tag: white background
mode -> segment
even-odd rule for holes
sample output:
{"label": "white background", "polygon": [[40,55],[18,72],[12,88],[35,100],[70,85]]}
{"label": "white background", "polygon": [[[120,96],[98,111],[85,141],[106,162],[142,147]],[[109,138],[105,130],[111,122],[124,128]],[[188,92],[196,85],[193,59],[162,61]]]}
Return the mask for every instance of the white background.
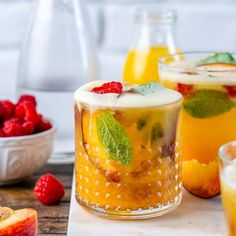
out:
{"label": "white background", "polygon": [[[134,11],[138,4],[136,2],[156,5],[177,10],[178,16],[178,21],[176,31],[178,47],[184,51],[202,50],[209,51],[213,50],[218,51],[236,51],[236,1],[232,0],[218,0],[213,1],[193,0],[184,1],[176,0],[149,1],[119,0],[114,1],[87,0],[98,47],[101,68],[101,78],[108,80],[119,80],[122,75],[123,66],[126,54],[133,36],[134,24]],[[16,76],[17,78],[17,66],[19,50],[25,26],[29,16],[32,4],[32,0],[0,0],[0,79],[1,83],[0,90],[0,97],[8,97],[14,95]]]}

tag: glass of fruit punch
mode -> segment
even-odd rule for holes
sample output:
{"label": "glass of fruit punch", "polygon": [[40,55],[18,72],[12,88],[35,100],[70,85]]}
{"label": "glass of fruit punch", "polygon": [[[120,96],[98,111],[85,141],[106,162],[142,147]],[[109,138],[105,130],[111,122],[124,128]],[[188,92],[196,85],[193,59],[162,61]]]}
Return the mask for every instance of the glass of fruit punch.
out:
{"label": "glass of fruit punch", "polygon": [[221,185],[221,197],[224,210],[225,220],[227,232],[227,236],[236,236],[236,142],[234,141],[233,141],[226,144],[222,145],[220,149],[219,150],[219,156],[221,161],[220,164],[221,169],[220,173]]}
{"label": "glass of fruit punch", "polygon": [[183,164],[183,184],[186,189],[195,195],[206,198],[212,197],[218,194],[220,190],[219,173],[219,167],[218,150],[221,145],[236,139],[236,128],[235,124],[236,118],[236,61],[233,55],[229,53],[188,53],[184,54],[178,54],[161,59],[159,63],[160,75],[161,84],[170,89],[174,89],[183,94],[183,106],[180,117],[179,134],[180,147]]}
{"label": "glass of fruit punch", "polygon": [[176,145],[176,129],[183,96],[179,93],[165,88],[157,83],[153,82],[142,85],[133,86],[116,82],[94,81],[83,86],[74,93],[75,107],[75,134],[76,156],[76,196],[78,203],[93,213],[106,217],[131,219],[140,218],[148,218],[164,214],[176,208],[180,204],[182,187],[181,176],[181,166]]}

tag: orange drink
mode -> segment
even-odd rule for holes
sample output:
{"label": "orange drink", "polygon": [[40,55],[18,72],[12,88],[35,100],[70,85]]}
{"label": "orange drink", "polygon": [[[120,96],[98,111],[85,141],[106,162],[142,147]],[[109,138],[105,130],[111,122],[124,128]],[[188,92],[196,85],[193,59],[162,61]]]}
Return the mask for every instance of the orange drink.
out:
{"label": "orange drink", "polygon": [[167,87],[178,91],[183,94],[184,99],[179,128],[179,138],[183,162],[183,181],[184,185],[188,190],[196,195],[207,198],[218,194],[220,189],[218,172],[217,155],[218,150],[221,145],[232,140],[236,139],[236,128],[235,124],[236,118],[236,65],[233,56],[228,53],[217,53],[213,55],[192,53],[189,54],[169,56],[161,60],[159,65],[160,69],[160,79],[162,84]]}
{"label": "orange drink", "polygon": [[[76,156],[76,197],[78,202],[87,209],[99,215],[116,218],[146,218],[164,214],[179,205],[181,198],[181,163],[176,146],[176,129],[182,98],[181,94],[163,87],[156,83],[150,83],[139,86],[130,86],[115,82],[104,84],[104,81],[96,81],[80,87],[74,95],[75,105],[75,134]],[[112,83],[119,84],[123,88],[118,92],[109,87]]]}
{"label": "orange drink", "polygon": [[225,218],[227,231],[227,235],[230,236],[236,236],[236,142],[234,141],[235,142],[228,143],[222,146],[219,151],[219,155],[221,159],[221,191],[222,195],[221,195]]}
{"label": "orange drink", "polygon": [[171,11],[153,7],[145,7],[137,9],[136,14],[136,27],[134,37],[132,41],[132,44],[127,56],[124,68],[123,77],[123,81],[132,84],[142,84],[154,81],[158,82],[159,80],[158,68],[157,63],[160,58],[177,52],[174,34],[175,22],[177,17],[175,12]]}
{"label": "orange drink", "polygon": [[157,63],[160,58],[167,55],[171,54],[170,50],[168,47],[164,46],[158,46],[154,47],[155,46],[148,48],[139,48],[129,51],[126,61],[125,67],[124,70],[123,81],[126,82],[133,84],[143,84],[152,81],[159,81],[159,77]]}

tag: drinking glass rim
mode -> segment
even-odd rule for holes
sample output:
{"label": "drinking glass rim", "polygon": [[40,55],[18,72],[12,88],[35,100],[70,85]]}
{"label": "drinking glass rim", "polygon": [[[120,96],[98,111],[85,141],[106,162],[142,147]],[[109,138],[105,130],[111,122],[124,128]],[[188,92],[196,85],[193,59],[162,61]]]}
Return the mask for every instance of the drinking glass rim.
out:
{"label": "drinking glass rim", "polygon": [[218,154],[220,158],[220,160],[224,163],[232,165],[236,165],[236,162],[233,160],[236,160],[236,159],[233,159],[229,157],[229,156],[224,153],[225,148],[229,146],[230,145],[236,146],[236,140],[229,142],[222,145],[220,147],[218,151]]}
{"label": "drinking glass rim", "polygon": [[[204,70],[196,68],[188,67],[180,67],[176,65],[172,65],[164,62],[166,60],[170,58],[185,56],[190,55],[195,55],[206,54],[208,55],[218,53],[215,51],[185,51],[187,52],[182,52],[171,54],[167,56],[162,57],[158,60],[158,64],[177,71],[188,71],[191,69],[192,72],[196,72],[199,74],[211,73],[215,73],[216,75],[219,73],[225,73],[236,72],[236,68],[231,70],[215,70],[213,69],[209,71]],[[236,53],[231,53],[231,55],[236,56]],[[211,64],[210,62],[209,64]],[[236,64],[235,65],[236,67]]]}

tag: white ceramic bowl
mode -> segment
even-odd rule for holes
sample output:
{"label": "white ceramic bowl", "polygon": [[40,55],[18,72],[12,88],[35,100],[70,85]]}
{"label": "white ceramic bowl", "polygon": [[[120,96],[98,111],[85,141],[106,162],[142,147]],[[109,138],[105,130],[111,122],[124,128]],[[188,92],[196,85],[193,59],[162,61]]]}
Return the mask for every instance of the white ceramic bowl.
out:
{"label": "white ceramic bowl", "polygon": [[52,128],[46,131],[36,134],[25,136],[14,137],[4,138],[0,138],[0,185],[4,184],[8,184],[18,182],[29,176],[33,174],[46,163],[52,153],[54,137],[55,137],[56,130],[53,126]]}

